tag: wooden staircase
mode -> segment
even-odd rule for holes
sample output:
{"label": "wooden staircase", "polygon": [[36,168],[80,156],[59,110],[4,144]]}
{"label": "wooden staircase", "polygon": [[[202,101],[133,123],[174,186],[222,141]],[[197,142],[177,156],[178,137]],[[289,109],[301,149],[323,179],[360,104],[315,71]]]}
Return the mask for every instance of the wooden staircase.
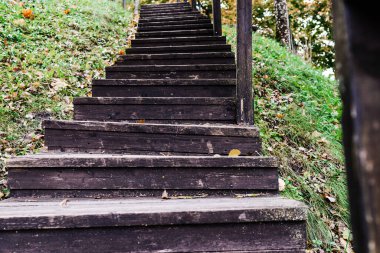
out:
{"label": "wooden staircase", "polygon": [[[93,97],[74,99],[74,121],[44,121],[46,153],[14,158],[7,163],[12,198],[0,203],[0,252],[304,252],[306,245],[306,207],[301,203],[278,196],[278,164],[275,158],[261,156],[261,141],[256,126],[236,124],[236,69],[234,56],[224,37],[214,35],[210,19],[193,10],[187,3],[142,6],[137,34],[132,46],[113,66],[106,68],[106,79],[93,81]],[[242,153],[237,157],[227,156],[235,148]]]}

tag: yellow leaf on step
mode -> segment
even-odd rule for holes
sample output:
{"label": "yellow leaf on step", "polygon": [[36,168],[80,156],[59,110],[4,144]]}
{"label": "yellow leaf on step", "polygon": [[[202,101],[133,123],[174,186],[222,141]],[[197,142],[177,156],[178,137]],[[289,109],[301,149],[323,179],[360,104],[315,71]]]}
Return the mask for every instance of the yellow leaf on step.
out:
{"label": "yellow leaf on step", "polygon": [[136,121],[137,123],[144,124],[145,122],[145,120],[144,119],[140,119]]}
{"label": "yellow leaf on step", "polygon": [[230,154],[227,156],[231,157],[236,157],[240,155],[241,153],[242,152],[238,149],[232,149],[229,153]]}

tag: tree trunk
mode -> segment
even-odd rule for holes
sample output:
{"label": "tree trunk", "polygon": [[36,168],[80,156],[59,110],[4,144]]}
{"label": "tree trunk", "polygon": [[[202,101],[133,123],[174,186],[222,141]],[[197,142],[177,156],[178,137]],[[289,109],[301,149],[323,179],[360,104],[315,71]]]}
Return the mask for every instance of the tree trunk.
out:
{"label": "tree trunk", "polygon": [[137,16],[138,15],[140,2],[139,0],[134,0],[134,15]]}
{"label": "tree trunk", "polygon": [[290,31],[289,18],[288,9],[286,0],[274,0],[275,4],[276,24],[276,37],[279,42],[285,46],[292,50],[292,44]]}

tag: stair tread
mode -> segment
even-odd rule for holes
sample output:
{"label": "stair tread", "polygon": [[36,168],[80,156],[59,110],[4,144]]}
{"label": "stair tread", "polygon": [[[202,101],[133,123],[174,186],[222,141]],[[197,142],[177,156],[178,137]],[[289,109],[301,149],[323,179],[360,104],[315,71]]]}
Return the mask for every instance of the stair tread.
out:
{"label": "stair tread", "polygon": [[44,128],[79,130],[89,131],[94,130],[103,131],[132,132],[170,134],[175,134],[179,135],[184,134],[205,135],[239,137],[259,137],[259,129],[255,126],[247,126],[231,124],[206,124],[202,125],[186,124],[168,124],[146,123],[142,124],[138,123],[118,122],[81,121],[53,120],[44,120]]}
{"label": "stair tread", "polygon": [[92,84],[97,86],[104,85],[118,85],[122,86],[127,85],[136,85],[153,86],[157,85],[166,86],[175,86],[179,85],[182,86],[197,85],[201,86],[206,85],[213,85],[217,86],[222,85],[236,85],[236,79],[94,79]]}
{"label": "stair tread", "polygon": [[195,70],[199,71],[220,70],[235,70],[237,65],[233,64],[194,64],[192,65],[117,65],[106,67],[106,71],[108,72],[117,71],[117,72],[122,71],[127,71],[144,72],[148,71],[148,72],[171,71],[190,71]]}
{"label": "stair tread", "polygon": [[146,105],[150,104],[155,105],[198,105],[202,104],[213,105],[220,105],[231,104],[235,102],[235,98],[207,97],[195,98],[189,97],[185,98],[181,97],[78,97],[80,98],[75,98],[73,103],[78,105],[81,104],[113,105],[122,104],[137,104]]}
{"label": "stair tread", "polygon": [[175,199],[163,201],[162,199],[103,199],[99,200],[89,199],[67,199],[62,207],[62,199],[28,200],[8,200],[0,202],[0,230],[13,230],[51,228],[69,228],[92,227],[125,226],[155,225],[229,223],[277,221],[304,221],[306,217],[306,206],[298,201],[277,197],[259,197],[257,198],[237,198]]}
{"label": "stair tread", "polygon": [[14,157],[8,160],[7,165],[8,169],[17,168],[54,168],[58,167],[62,168],[81,167],[105,167],[103,168],[120,167],[128,168],[135,167],[150,167],[154,168],[161,167],[173,167],[188,168],[200,167],[204,168],[208,167],[241,168],[245,167],[252,168],[274,168],[278,166],[277,158],[264,156],[242,156],[238,157],[218,156],[174,156],[152,155],[131,155],[109,154],[68,153],[62,153],[46,152],[37,154]]}
{"label": "stair tread", "polygon": [[203,58],[207,58],[211,57],[218,58],[224,57],[225,58],[234,58],[234,54],[230,52],[202,52],[198,53],[171,53],[149,54],[130,54],[121,56],[118,58],[123,60],[142,59],[150,60],[159,59],[179,59],[183,58],[185,59],[192,58],[190,59]]}

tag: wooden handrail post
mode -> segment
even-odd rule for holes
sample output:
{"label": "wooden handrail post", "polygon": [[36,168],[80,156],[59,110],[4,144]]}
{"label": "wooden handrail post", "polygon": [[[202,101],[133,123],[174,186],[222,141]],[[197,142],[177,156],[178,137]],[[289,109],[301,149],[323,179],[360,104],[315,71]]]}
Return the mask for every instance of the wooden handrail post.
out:
{"label": "wooden handrail post", "polygon": [[252,125],[254,123],[253,106],[252,81],[252,0],[237,0],[237,123],[240,124]]}
{"label": "wooden handrail post", "polygon": [[191,2],[192,10],[196,10],[197,9],[196,6],[196,0],[191,0]]}
{"label": "wooden handrail post", "polygon": [[215,35],[222,35],[222,31],[221,14],[221,7],[220,0],[213,0],[213,17],[214,31]]}

